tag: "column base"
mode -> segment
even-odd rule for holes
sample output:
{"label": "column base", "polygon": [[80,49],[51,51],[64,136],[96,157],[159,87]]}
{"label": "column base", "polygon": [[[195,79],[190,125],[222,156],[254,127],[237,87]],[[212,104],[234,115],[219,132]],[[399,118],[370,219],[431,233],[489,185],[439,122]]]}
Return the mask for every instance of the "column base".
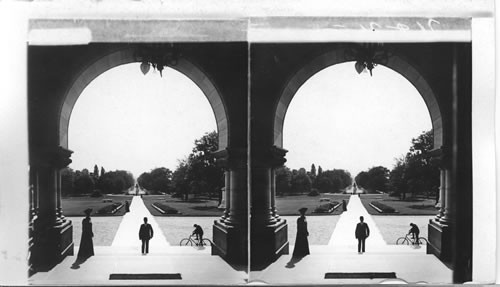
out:
{"label": "column base", "polygon": [[47,271],[51,269],[60,262],[67,256],[74,254],[73,229],[72,223],[70,220],[66,220],[60,224],[46,228],[47,229],[35,231],[33,241],[31,256],[30,257],[32,261],[30,264],[32,267],[31,273],[35,273],[41,271]]}
{"label": "column base", "polygon": [[251,270],[262,270],[278,259],[282,254],[289,254],[288,230],[287,221],[283,219],[271,225],[263,226],[256,226],[251,229]]}
{"label": "column base", "polygon": [[450,225],[445,225],[441,223],[436,221],[435,219],[430,219],[428,226],[428,237],[427,254],[433,254],[440,259],[443,263],[450,263],[452,258],[452,231]]}
{"label": "column base", "polygon": [[228,225],[216,219],[213,226],[213,243],[211,253],[213,255],[218,255],[230,264],[245,267],[247,266],[248,255],[247,248],[247,241],[248,243],[246,228],[239,226]]}

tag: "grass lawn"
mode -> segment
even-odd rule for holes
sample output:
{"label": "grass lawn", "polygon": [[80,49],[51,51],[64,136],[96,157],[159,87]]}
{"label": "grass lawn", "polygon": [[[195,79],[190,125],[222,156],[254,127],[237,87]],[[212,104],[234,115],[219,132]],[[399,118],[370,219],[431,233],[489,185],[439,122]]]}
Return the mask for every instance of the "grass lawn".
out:
{"label": "grass lawn", "polygon": [[[92,229],[94,234],[93,241],[94,246],[111,246],[113,240],[115,236],[121,222],[122,217],[115,217],[104,216],[100,217],[91,217],[92,225]],[[73,222],[73,240],[75,245],[79,246],[81,241],[82,225],[82,221],[84,217],[66,217]]]}
{"label": "grass lawn", "polygon": [[387,244],[391,245],[395,245],[398,238],[406,235],[410,228],[409,224],[412,223],[416,224],[419,228],[420,232],[419,237],[424,237],[428,240],[428,224],[430,219],[435,216],[414,216],[403,215],[401,216],[374,216],[372,217],[381,233],[383,237]]}
{"label": "grass lawn", "polygon": [[342,206],[337,207],[332,213],[318,214],[320,213],[313,213],[316,207],[320,206],[320,198],[328,198],[332,201],[336,201],[341,203],[344,198],[348,203],[350,195],[346,194],[321,194],[318,196],[296,195],[292,196],[276,196],[276,204],[277,210],[279,215],[299,215],[298,209],[304,207],[308,208],[306,215],[337,215],[342,213]]}
{"label": "grass lawn", "polygon": [[[97,216],[122,216],[125,212],[125,208],[123,207],[118,210],[115,214],[111,215],[104,215],[96,214],[97,210],[103,207],[113,203],[120,203],[124,204],[127,199],[130,203],[133,197],[129,195],[106,195],[101,197],[95,198],[87,196],[77,197],[62,197],[62,208],[64,216],[80,216],[84,215],[84,210],[88,208],[92,208],[93,210],[91,214],[92,217]],[[113,202],[103,202],[104,199],[109,199]]]}
{"label": "grass lawn", "polygon": [[[391,197],[386,194],[362,194],[360,198],[361,198],[362,203],[370,215],[436,215],[438,211],[435,207],[435,199],[426,199],[422,198],[414,199],[400,200],[395,197]],[[373,201],[378,201],[384,204],[393,208],[399,212],[395,213],[386,214],[380,213],[369,205]]]}
{"label": "grass lawn", "polygon": [[[195,199],[191,198],[187,201],[184,201],[178,198],[173,198],[169,195],[144,195],[142,198],[146,206],[151,214],[155,216],[213,216],[218,217],[223,214],[223,209],[218,209],[218,199],[210,200],[206,198],[201,198]],[[166,205],[179,211],[179,214],[165,214],[160,213],[157,209],[153,208],[152,204],[156,202],[160,202]]]}

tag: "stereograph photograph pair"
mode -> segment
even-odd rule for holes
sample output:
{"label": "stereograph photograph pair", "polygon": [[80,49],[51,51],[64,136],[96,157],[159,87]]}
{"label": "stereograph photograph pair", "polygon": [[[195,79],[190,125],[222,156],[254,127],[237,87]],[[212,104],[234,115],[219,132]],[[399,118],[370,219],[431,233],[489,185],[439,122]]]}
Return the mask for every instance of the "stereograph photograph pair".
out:
{"label": "stereograph photograph pair", "polygon": [[421,5],[404,1],[314,2],[252,5],[244,1],[223,5],[219,2],[179,4],[168,1],[127,3],[119,9],[102,0],[81,5],[34,1],[22,4],[32,12],[2,22],[2,33],[15,33],[4,24],[21,23],[10,46],[1,49],[8,57],[0,75],[11,77],[0,91],[7,139],[2,145],[2,182],[0,220],[13,233],[0,237],[1,267],[9,274],[0,277],[1,284],[56,285],[216,285],[257,284],[314,285],[400,283],[494,283],[496,279],[496,249],[495,86],[493,1],[423,1]]}

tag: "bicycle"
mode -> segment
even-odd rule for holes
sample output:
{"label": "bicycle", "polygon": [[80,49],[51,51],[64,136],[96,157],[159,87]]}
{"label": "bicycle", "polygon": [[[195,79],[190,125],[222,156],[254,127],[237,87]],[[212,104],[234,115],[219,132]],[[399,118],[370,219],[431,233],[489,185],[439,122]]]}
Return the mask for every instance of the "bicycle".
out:
{"label": "bicycle", "polygon": [[179,245],[182,246],[211,246],[212,243],[209,239],[205,238],[204,237],[200,245],[200,243],[197,237],[191,235],[187,238],[183,238],[180,242]]}
{"label": "bicycle", "polygon": [[399,237],[396,241],[396,245],[403,244],[409,245],[411,242],[411,245],[415,245],[416,244],[420,245],[424,244],[428,244],[428,240],[426,238],[422,237],[418,237],[418,244],[417,242],[413,237],[409,237],[409,234],[407,234],[403,237]]}

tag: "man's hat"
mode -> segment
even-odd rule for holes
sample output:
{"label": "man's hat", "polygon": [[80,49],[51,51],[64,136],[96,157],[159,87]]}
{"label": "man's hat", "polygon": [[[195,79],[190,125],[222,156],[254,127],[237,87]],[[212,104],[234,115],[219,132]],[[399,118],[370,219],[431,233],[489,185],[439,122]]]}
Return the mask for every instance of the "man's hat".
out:
{"label": "man's hat", "polygon": [[84,213],[88,215],[90,215],[93,210],[94,209],[88,208],[85,210],[84,209]]}
{"label": "man's hat", "polygon": [[299,211],[299,212],[304,213],[306,212],[308,208],[302,207],[304,208],[300,208]]}

